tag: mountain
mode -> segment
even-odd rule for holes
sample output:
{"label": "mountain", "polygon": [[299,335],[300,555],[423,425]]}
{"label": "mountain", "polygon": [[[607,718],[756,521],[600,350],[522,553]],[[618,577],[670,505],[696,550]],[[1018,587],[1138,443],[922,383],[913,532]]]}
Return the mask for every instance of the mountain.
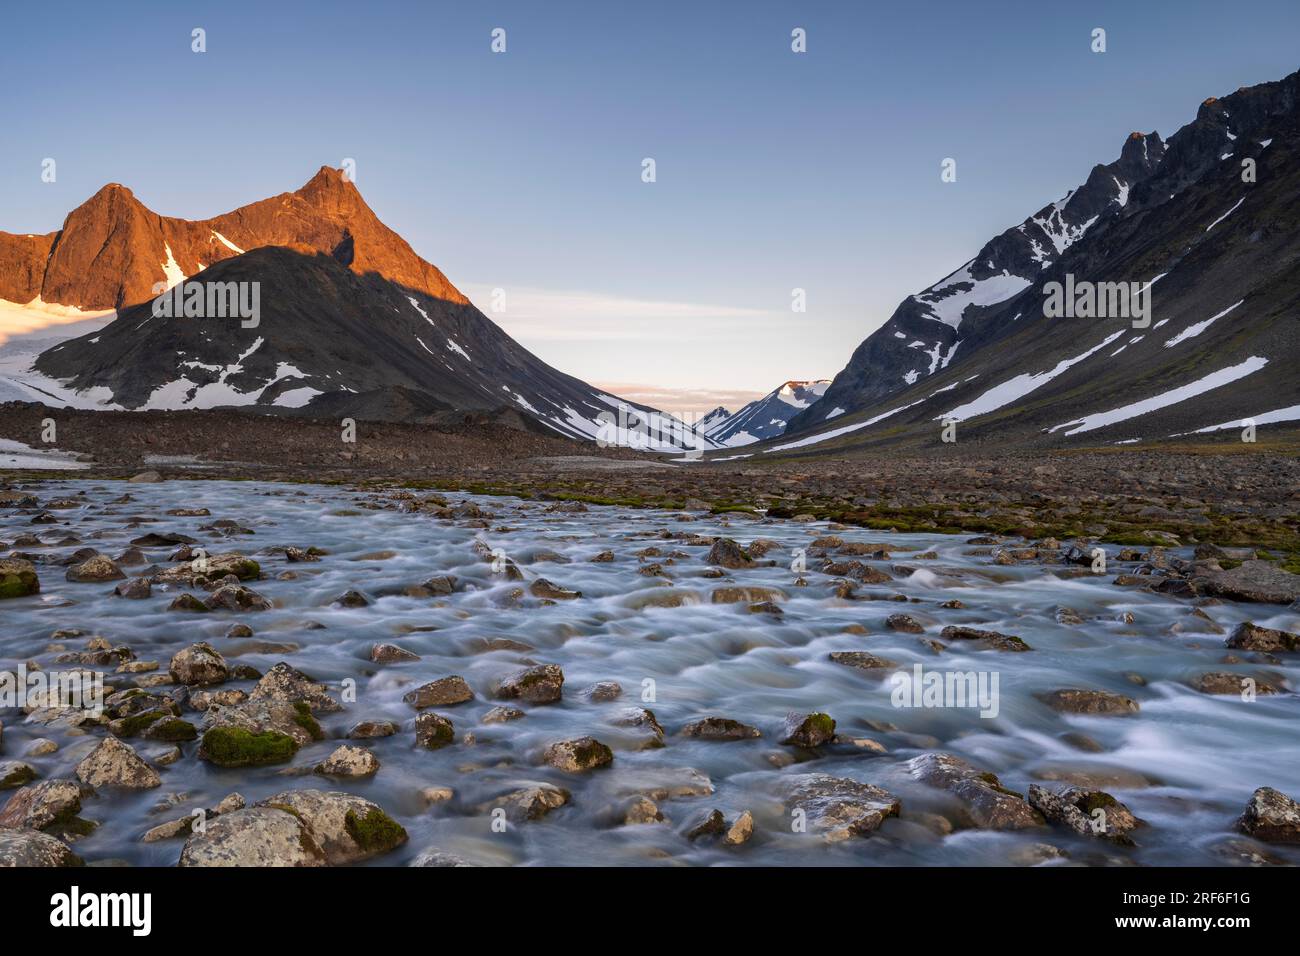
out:
{"label": "mountain", "polygon": [[695,424],[696,429],[705,434],[731,416],[732,414],[728,409],[723,406],[718,406],[700,418]]}
{"label": "mountain", "polygon": [[[1300,112],[1300,73],[1202,102],[1195,119],[1164,141],[1156,133],[1128,135],[1117,162],[1095,167],[1083,186],[990,241],[972,260],[934,286],[905,300],[886,324],[866,338],[818,402],[794,416],[778,449],[824,449],[869,444],[939,444],[941,420],[957,420],[959,440],[1049,445],[1150,440],[1255,418],[1258,424],[1299,419],[1300,379],[1294,372],[1300,346],[1300,163],[1296,154]],[[1151,306],[1149,328],[1122,317],[1049,317],[1046,305],[1055,288],[1118,282],[1146,291]]]}
{"label": "mountain", "polygon": [[[343,172],[323,167],[305,186],[207,220],[190,221],[153,214],[123,185],[107,185],[67,217],[62,230],[42,237],[0,233],[0,299],[83,311],[116,310],[116,317],[105,326],[42,351],[31,369],[10,370],[11,386],[33,399],[101,408],[125,409],[243,407],[283,413],[416,421],[451,411],[518,411],[551,432],[575,438],[596,438],[600,414],[626,407],[632,421],[663,422],[665,439],[651,448],[675,449],[689,443],[676,419],[605,393],[543,363],[490,321],[438,270],[379,220]],[[248,291],[258,283],[257,320],[155,316],[153,300],[160,287],[174,288],[188,279]]]}
{"label": "mountain", "polygon": [[765,396],[746,405],[733,415],[727,415],[725,409],[717,409],[707,417],[714,418],[720,412],[726,416],[707,425],[701,425],[700,429],[709,439],[723,446],[731,447],[748,444],[781,435],[792,417],[818,400],[830,384],[829,380],[811,381],[787,381]]}

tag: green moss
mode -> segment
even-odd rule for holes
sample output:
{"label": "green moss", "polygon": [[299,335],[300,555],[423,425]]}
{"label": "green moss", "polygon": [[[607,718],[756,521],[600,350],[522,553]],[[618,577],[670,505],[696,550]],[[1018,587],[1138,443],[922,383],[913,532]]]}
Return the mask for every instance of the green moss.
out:
{"label": "green moss", "polygon": [[166,716],[165,712],[154,710],[121,718],[112,722],[109,729],[119,738],[128,738],[137,736],[154,723]]}
{"label": "green moss", "polygon": [[362,850],[368,853],[384,853],[404,843],[408,836],[404,828],[380,809],[376,807],[369,810],[364,816],[358,815],[355,810],[348,810],[345,816],[345,826],[349,834]]}
{"label": "green moss", "polygon": [[38,580],[34,573],[25,571],[17,573],[7,573],[0,577],[0,599],[18,598],[38,593],[40,589]]}
{"label": "green moss", "polygon": [[1023,795],[1017,792],[1004,787],[1000,782],[999,778],[993,772],[983,772],[978,775],[981,780],[993,789],[1000,793],[1022,799],[1024,799]]}
{"label": "green moss", "polygon": [[202,745],[203,756],[216,765],[226,767],[254,766],[289,761],[298,750],[298,743],[288,735],[273,731],[254,733],[242,728],[218,727],[209,729],[204,735]]}
{"label": "green moss", "polygon": [[1110,795],[1099,790],[1086,795],[1077,807],[1086,814],[1090,816],[1097,809],[1107,809],[1118,805],[1118,801]]}
{"label": "green moss", "polygon": [[233,564],[231,571],[241,580],[257,580],[260,576],[261,571],[259,563],[254,560],[246,558],[242,558]]}
{"label": "green moss", "polygon": [[36,778],[36,774],[32,768],[26,765],[21,765],[0,780],[0,789],[8,789],[22,786],[30,782]]}
{"label": "green moss", "polygon": [[61,834],[83,837],[88,835],[94,831],[99,824],[84,819],[74,815],[44,828],[46,832],[54,830]]}
{"label": "green moss", "polygon": [[324,733],[319,723],[314,717],[308,704],[304,701],[298,701],[294,703],[295,713],[294,719],[296,724],[308,731],[314,740],[324,740]]}
{"label": "green moss", "polygon": [[171,717],[157,722],[150,728],[147,736],[152,740],[171,742],[191,741],[197,738],[197,731],[193,724],[178,718]]}
{"label": "green moss", "polygon": [[810,731],[814,732],[819,736],[833,736],[836,725],[835,721],[827,714],[823,713],[812,713],[808,717],[804,724]]}

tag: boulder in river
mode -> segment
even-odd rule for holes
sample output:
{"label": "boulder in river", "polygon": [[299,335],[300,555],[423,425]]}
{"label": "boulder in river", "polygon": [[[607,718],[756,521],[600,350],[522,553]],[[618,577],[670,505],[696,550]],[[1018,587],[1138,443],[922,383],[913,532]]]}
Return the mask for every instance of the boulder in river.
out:
{"label": "boulder in river", "polygon": [[0,812],[0,828],[28,828],[42,830],[62,824],[72,824],[81,810],[82,798],[93,792],[89,787],[77,781],[64,779],[54,779],[25,786],[13,794]]}
{"label": "boulder in river", "polygon": [[1279,629],[1272,629],[1259,626],[1249,621],[1239,623],[1225,642],[1225,646],[1236,649],[1258,651],[1271,653],[1300,651],[1300,635]]}
{"label": "boulder in river", "polygon": [[569,802],[570,794],[568,790],[546,783],[535,783],[507,793],[483,805],[480,809],[484,812],[492,812],[498,809],[504,810],[507,819],[515,822],[536,821]]}
{"label": "boulder in river", "polygon": [[84,561],[69,568],[65,576],[67,581],[78,583],[93,583],[125,579],[126,575],[110,557],[102,554],[97,554]]}
{"label": "boulder in river", "polygon": [[985,630],[963,626],[948,626],[941,629],[940,638],[944,640],[967,640],[979,642],[985,648],[999,651],[1016,652],[1030,651],[1031,647],[1019,637],[990,630]]}
{"label": "boulder in river", "polygon": [[454,743],[455,738],[453,722],[448,718],[430,711],[426,711],[419,714],[415,721],[416,745],[429,749],[437,749]]}
{"label": "boulder in river", "polygon": [[435,706],[449,706],[473,700],[474,694],[461,676],[452,675],[424,684],[405,694],[403,700],[417,710]]}
{"label": "boulder in river", "polygon": [[1106,691],[1089,689],[1065,688],[1034,695],[1054,710],[1064,713],[1115,716],[1122,716],[1139,712],[1139,704],[1134,700],[1125,696]]}
{"label": "boulder in river", "polygon": [[497,687],[496,696],[503,699],[518,699],[533,703],[552,703],[561,700],[564,675],[559,665],[551,664],[542,664],[524,670],[512,675],[501,682]]}
{"label": "boulder in river", "polygon": [[1269,787],[1261,787],[1255,791],[1238,823],[1238,828],[1258,840],[1274,843],[1300,844],[1300,803],[1277,790]]}
{"label": "boulder in river", "polygon": [[868,836],[878,830],[885,820],[899,815],[901,803],[897,797],[880,787],[823,773],[793,775],[782,782],[787,809],[791,812],[802,811],[802,818],[810,829],[821,834],[826,842],[836,842],[857,836]]}
{"label": "boulder in river", "polygon": [[72,852],[70,848],[59,839],[34,829],[19,828],[15,829],[0,829],[0,869],[39,867],[74,867],[84,865],[82,859]]}
{"label": "boulder in river", "polygon": [[33,562],[17,558],[0,558],[0,599],[15,598],[37,594],[40,590],[39,580]]}
{"label": "boulder in river", "polygon": [[182,649],[172,657],[168,671],[173,681],[188,686],[202,686],[223,683],[230,678],[230,668],[223,656],[206,642],[201,642]]}
{"label": "boulder in river", "polygon": [[761,734],[760,729],[730,718],[713,716],[687,723],[680,732],[682,736],[713,741],[732,741],[759,738]]}
{"label": "boulder in river", "polygon": [[305,702],[312,712],[329,713],[340,711],[343,707],[326,692],[326,686],[313,680],[286,662],[281,661],[260,678],[250,695],[251,700],[265,700],[292,703]]}
{"label": "boulder in river", "polygon": [[755,563],[748,553],[733,539],[725,538],[717,538],[705,558],[707,564],[730,569],[745,569],[754,567]]}
{"label": "boulder in river", "polygon": [[131,746],[113,737],[109,737],[100,742],[75,768],[76,777],[82,782],[92,787],[118,787],[128,789],[148,789],[160,786],[162,782],[157,772],[145,762]]}
{"label": "boulder in river", "polygon": [[779,739],[781,743],[808,748],[814,748],[830,742],[834,739],[836,722],[826,713],[791,713],[787,716]]}
{"label": "boulder in river", "polygon": [[1127,846],[1134,843],[1129,833],[1143,824],[1127,807],[1105,791],[1074,787],[1055,792],[1037,784],[1031,784],[1028,789],[1028,803],[1041,814],[1049,823],[1067,828],[1079,835],[1094,837]]}
{"label": "boulder in river", "polygon": [[294,812],[270,806],[258,806],[224,814],[206,823],[201,832],[192,832],[181,853],[179,865],[183,867],[314,867],[327,865],[327,857],[303,818]]}
{"label": "boulder in river", "polygon": [[1250,602],[1290,604],[1300,600],[1300,575],[1290,573],[1266,561],[1260,560],[1246,560],[1236,567],[1225,571],[1199,565],[1192,575],[1191,583],[1200,593]]}
{"label": "boulder in river", "polygon": [[912,776],[923,783],[950,792],[963,806],[975,826],[985,829],[1007,830],[1041,826],[1044,820],[1019,794],[1002,786],[996,774],[979,770],[961,758],[951,754],[930,752],[923,754],[907,762],[907,767]]}
{"label": "boulder in river", "polygon": [[576,773],[608,766],[613,760],[613,753],[608,746],[589,736],[552,743],[544,752],[544,761],[549,765],[570,773]]}
{"label": "boulder in river", "polygon": [[314,790],[296,790],[279,793],[258,802],[257,807],[272,808],[293,814],[306,825],[309,834],[324,852],[327,862],[331,865],[350,864],[389,852],[407,841],[407,831],[376,804],[369,800],[349,793]]}
{"label": "boulder in river", "polygon": [[545,578],[538,577],[529,585],[529,592],[535,597],[552,600],[573,600],[583,597],[580,591],[565,588],[555,584]]}
{"label": "boulder in river", "polygon": [[315,766],[314,773],[326,776],[356,778],[371,776],[380,770],[380,763],[374,753],[362,747],[343,745],[334,750],[325,760]]}

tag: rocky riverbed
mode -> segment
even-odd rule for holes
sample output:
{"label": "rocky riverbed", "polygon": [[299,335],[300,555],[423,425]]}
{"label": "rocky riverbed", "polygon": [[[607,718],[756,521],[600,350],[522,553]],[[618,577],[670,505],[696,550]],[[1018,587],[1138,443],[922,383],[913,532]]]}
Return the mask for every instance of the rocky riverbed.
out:
{"label": "rocky riverbed", "polygon": [[873,530],[808,514],[642,507],[393,489],[209,480],[127,482],[74,478],[13,483],[0,493],[0,669],[13,675],[101,675],[100,706],[72,707],[46,693],[0,702],[0,864],[273,865],[747,864],[762,865],[1223,865],[1300,863],[1300,696],[1300,579],[1271,551],[1156,535],[1132,544],[937,530]]}

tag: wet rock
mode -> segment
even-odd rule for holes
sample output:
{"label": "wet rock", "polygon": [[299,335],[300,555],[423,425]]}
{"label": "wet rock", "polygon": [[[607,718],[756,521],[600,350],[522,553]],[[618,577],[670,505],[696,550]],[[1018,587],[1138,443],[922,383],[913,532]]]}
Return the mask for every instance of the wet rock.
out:
{"label": "wet rock", "polygon": [[830,742],[834,737],[836,723],[830,716],[824,713],[791,713],[786,716],[779,743],[808,748],[814,748]]}
{"label": "wet rock", "polygon": [[544,578],[538,578],[529,585],[529,592],[535,597],[552,600],[572,600],[581,598],[581,592],[564,588],[557,585]]}
{"label": "wet rock", "polygon": [[687,829],[686,834],[687,839],[694,841],[706,837],[714,837],[719,836],[726,832],[727,826],[723,815],[718,809],[713,809],[705,815],[703,819],[699,820]]}
{"label": "wet rock", "polygon": [[877,672],[876,676],[884,676],[884,671],[893,669],[899,666],[896,662],[864,651],[837,651],[829,653],[829,659],[834,663],[870,672]]}
{"label": "wet rock", "polygon": [[654,801],[644,796],[637,796],[631,800],[624,812],[623,821],[624,825],[638,825],[665,822],[665,816]]}
{"label": "wet rock", "polygon": [[401,729],[395,721],[363,721],[354,725],[349,731],[347,735],[349,739],[370,739],[387,737],[395,735]]}
{"label": "wet rock", "polygon": [[725,587],[715,588],[711,593],[711,600],[712,604],[741,603],[752,604],[785,600],[787,596],[783,591],[773,588],[750,586],[752,587]]}
{"label": "wet rock", "polygon": [[1099,838],[1125,846],[1134,845],[1130,833],[1142,824],[1126,806],[1104,791],[1078,788],[1068,788],[1057,793],[1036,784],[1030,784],[1027,800],[1049,823],[1069,829],[1079,835]]}
{"label": "wet rock", "polygon": [[1237,649],[1258,651],[1271,653],[1300,651],[1300,635],[1282,630],[1260,627],[1250,621],[1239,623],[1225,643],[1226,647]]}
{"label": "wet rock", "polygon": [[1105,691],[1086,689],[1060,689],[1034,695],[1054,710],[1064,713],[1096,715],[1120,716],[1136,713],[1140,710],[1138,703],[1131,698]]}
{"label": "wet rock", "polygon": [[157,471],[151,470],[146,470],[131,477],[127,480],[132,483],[158,483],[163,481],[162,477]]}
{"label": "wet rock", "polygon": [[192,594],[186,593],[182,593],[171,601],[168,608],[169,611],[175,611],[205,613],[209,611],[207,604]]}
{"label": "wet rock", "polygon": [[1238,823],[1238,828],[1258,840],[1271,843],[1300,844],[1300,804],[1288,796],[1270,787],[1262,787],[1255,790]]}
{"label": "wet rock", "polygon": [[801,810],[809,827],[829,842],[837,842],[856,836],[868,836],[878,830],[885,820],[899,815],[901,803],[897,797],[880,787],[822,773],[793,775],[782,782],[788,811]]}
{"label": "wet rock", "polygon": [[473,700],[474,695],[462,677],[452,675],[427,683],[405,694],[402,700],[418,710],[434,706],[449,706]]}
{"label": "wet rock", "polygon": [[370,602],[368,598],[360,592],[355,590],[348,590],[343,594],[336,598],[333,603],[345,608],[359,608],[369,606]]}
{"label": "wet rock", "polygon": [[202,686],[223,683],[230,678],[230,668],[223,656],[208,643],[202,642],[190,646],[178,652],[172,658],[168,668],[172,681],[188,686]]}
{"label": "wet rock", "polygon": [[81,782],[95,788],[106,787],[117,787],[129,789],[148,789],[160,786],[162,782],[158,773],[143,760],[131,746],[111,737],[100,742],[75,768],[75,774]]}
{"label": "wet rock", "polygon": [[481,864],[472,862],[461,857],[435,848],[431,848],[423,851],[411,862],[410,866],[417,867],[460,868],[477,867]]}
{"label": "wet rock", "polygon": [[457,579],[453,576],[448,575],[434,576],[419,585],[432,596],[447,596],[454,593]]}
{"label": "wet rock", "polygon": [[975,826],[986,829],[1005,830],[1041,826],[1044,822],[1037,812],[1018,794],[1003,787],[995,774],[980,771],[961,758],[948,753],[925,753],[907,762],[907,767],[912,776],[923,783],[952,793],[963,805]]}
{"label": "wet rock", "polygon": [[1283,570],[1264,560],[1247,560],[1231,570],[1215,570],[1211,567],[1198,566],[1192,577],[1192,582],[1202,593],[1241,601],[1290,604],[1300,600],[1300,576]]}
{"label": "wet rock", "polygon": [[75,854],[60,840],[34,829],[0,829],[0,869],[38,867],[72,867],[84,865],[82,859]]}
{"label": "wet rock", "polygon": [[505,794],[480,808],[488,812],[499,808],[505,810],[507,818],[515,822],[535,821],[541,819],[552,811],[568,803],[570,799],[570,791],[545,783],[537,783]]}
{"label": "wet rock", "polygon": [[208,610],[226,610],[236,612],[263,611],[270,610],[272,606],[271,602],[259,593],[245,586],[228,584],[214,590],[207,599],[205,605]]}
{"label": "wet rock", "polygon": [[940,638],[946,640],[963,640],[978,641],[984,648],[1007,652],[1020,652],[1032,650],[1030,646],[1019,637],[989,630],[984,630],[963,626],[947,626],[940,632]]}
{"label": "wet rock", "polygon": [[517,699],[532,703],[542,704],[555,702],[561,700],[564,677],[561,667],[554,664],[543,664],[526,669],[507,678],[498,685],[495,696],[504,699]]}
{"label": "wet rock", "polygon": [[613,760],[613,753],[609,747],[589,736],[557,742],[547,748],[543,757],[545,763],[563,771],[574,773],[595,769],[609,765]]}
{"label": "wet rock", "polygon": [[370,661],[377,663],[396,663],[417,661],[421,659],[419,655],[392,644],[386,643],[378,643],[371,648]]}
{"label": "wet rock", "polygon": [[889,629],[906,633],[913,633],[918,634],[924,631],[923,625],[907,614],[898,613],[889,616],[886,620],[886,625]]}
{"label": "wet rock", "polygon": [[[686,724],[680,732],[682,736],[713,741],[730,741],[752,739],[761,737],[760,729],[729,718],[713,716]],[[652,713],[649,719],[654,720]]]}
{"label": "wet rock", "polygon": [[292,703],[268,700],[251,700],[232,706],[213,706],[205,713],[206,726],[198,752],[200,758],[220,766],[232,767],[255,766],[287,762],[295,755],[299,747],[324,736],[305,701]]}
{"label": "wet rock", "polygon": [[663,746],[665,731],[652,711],[638,707],[631,707],[624,710],[610,722],[617,726],[639,728],[645,730],[647,734],[642,740],[639,749],[655,749]]}
{"label": "wet rock", "polygon": [[361,797],[346,793],[314,790],[297,790],[279,793],[259,802],[256,807],[272,808],[293,814],[305,824],[310,835],[324,852],[327,862],[331,865],[351,864],[389,852],[407,841],[407,831],[376,804]]}
{"label": "wet rock", "polygon": [[18,558],[0,558],[0,599],[17,598],[37,594],[40,590],[39,580],[34,565],[31,561]]}
{"label": "wet rock", "polygon": [[370,751],[360,747],[344,745],[339,747],[313,769],[315,773],[328,776],[356,778],[370,776],[378,772],[380,768],[380,763],[377,757]]}
{"label": "wet rock", "polygon": [[1209,672],[1199,676],[1192,681],[1191,686],[1203,694],[1241,696],[1249,690],[1258,695],[1270,695],[1278,693],[1278,689],[1265,681],[1229,672]]}
{"label": "wet rock", "polygon": [[730,569],[745,569],[754,567],[755,563],[748,553],[733,540],[728,538],[717,538],[705,558],[707,564]]}
{"label": "wet rock", "polygon": [[439,749],[455,742],[454,724],[450,719],[428,711],[419,714],[415,721],[416,745],[429,749]]}
{"label": "wet rock", "polygon": [[47,738],[37,738],[30,743],[25,752],[25,756],[34,757],[44,756],[58,751],[59,747],[56,742]]}
{"label": "wet rock", "polygon": [[604,550],[588,559],[591,563],[609,563],[615,561],[615,556],[612,550]]}
{"label": "wet rock", "polygon": [[77,583],[93,583],[125,579],[126,575],[110,557],[101,554],[97,554],[84,561],[69,568],[65,576],[67,581]]}
{"label": "wet rock", "polygon": [[127,580],[116,586],[113,593],[117,597],[136,600],[149,598],[152,594],[151,584],[147,578],[140,577]]}
{"label": "wet rock", "polygon": [[267,806],[258,806],[221,815],[205,826],[202,832],[190,834],[182,851],[178,865],[186,867],[311,867],[328,865],[326,855],[302,817],[298,814]]}
{"label": "wet rock", "polygon": [[750,811],[746,810],[740,814],[727,830],[723,840],[724,844],[731,846],[738,846],[747,842],[753,836],[754,824],[753,817]]}
{"label": "wet rock", "polygon": [[90,789],[77,781],[62,779],[55,779],[25,786],[13,794],[0,812],[0,828],[26,828],[42,830],[62,824],[73,823],[81,811],[83,798],[91,793]]}
{"label": "wet rock", "polygon": [[523,718],[525,715],[524,711],[512,707],[504,706],[497,706],[490,709],[481,719],[483,724],[503,723]]}
{"label": "wet rock", "polygon": [[230,625],[225,634],[225,637],[231,639],[250,638],[254,636],[254,632],[252,628],[246,624],[240,623]]}
{"label": "wet rock", "polygon": [[1211,846],[1209,851],[1229,865],[1260,867],[1286,865],[1286,861],[1279,856],[1262,848],[1252,840],[1230,838]]}
{"label": "wet rock", "polygon": [[749,605],[747,609],[750,613],[759,613],[774,616],[783,616],[784,612],[776,603],[766,601]]}
{"label": "wet rock", "polygon": [[660,802],[672,799],[707,796],[715,791],[709,776],[696,769],[687,767],[651,768],[633,768],[623,767],[610,770],[610,782],[616,794],[625,797],[641,795]]}
{"label": "wet rock", "polygon": [[252,701],[273,701],[293,703],[305,702],[313,713],[332,713],[343,709],[338,701],[329,695],[324,684],[316,682],[284,661],[278,663],[259,680],[250,695]]}
{"label": "wet rock", "polygon": [[615,681],[603,681],[593,685],[584,691],[584,696],[593,702],[609,702],[618,699],[623,693],[623,687]]}

